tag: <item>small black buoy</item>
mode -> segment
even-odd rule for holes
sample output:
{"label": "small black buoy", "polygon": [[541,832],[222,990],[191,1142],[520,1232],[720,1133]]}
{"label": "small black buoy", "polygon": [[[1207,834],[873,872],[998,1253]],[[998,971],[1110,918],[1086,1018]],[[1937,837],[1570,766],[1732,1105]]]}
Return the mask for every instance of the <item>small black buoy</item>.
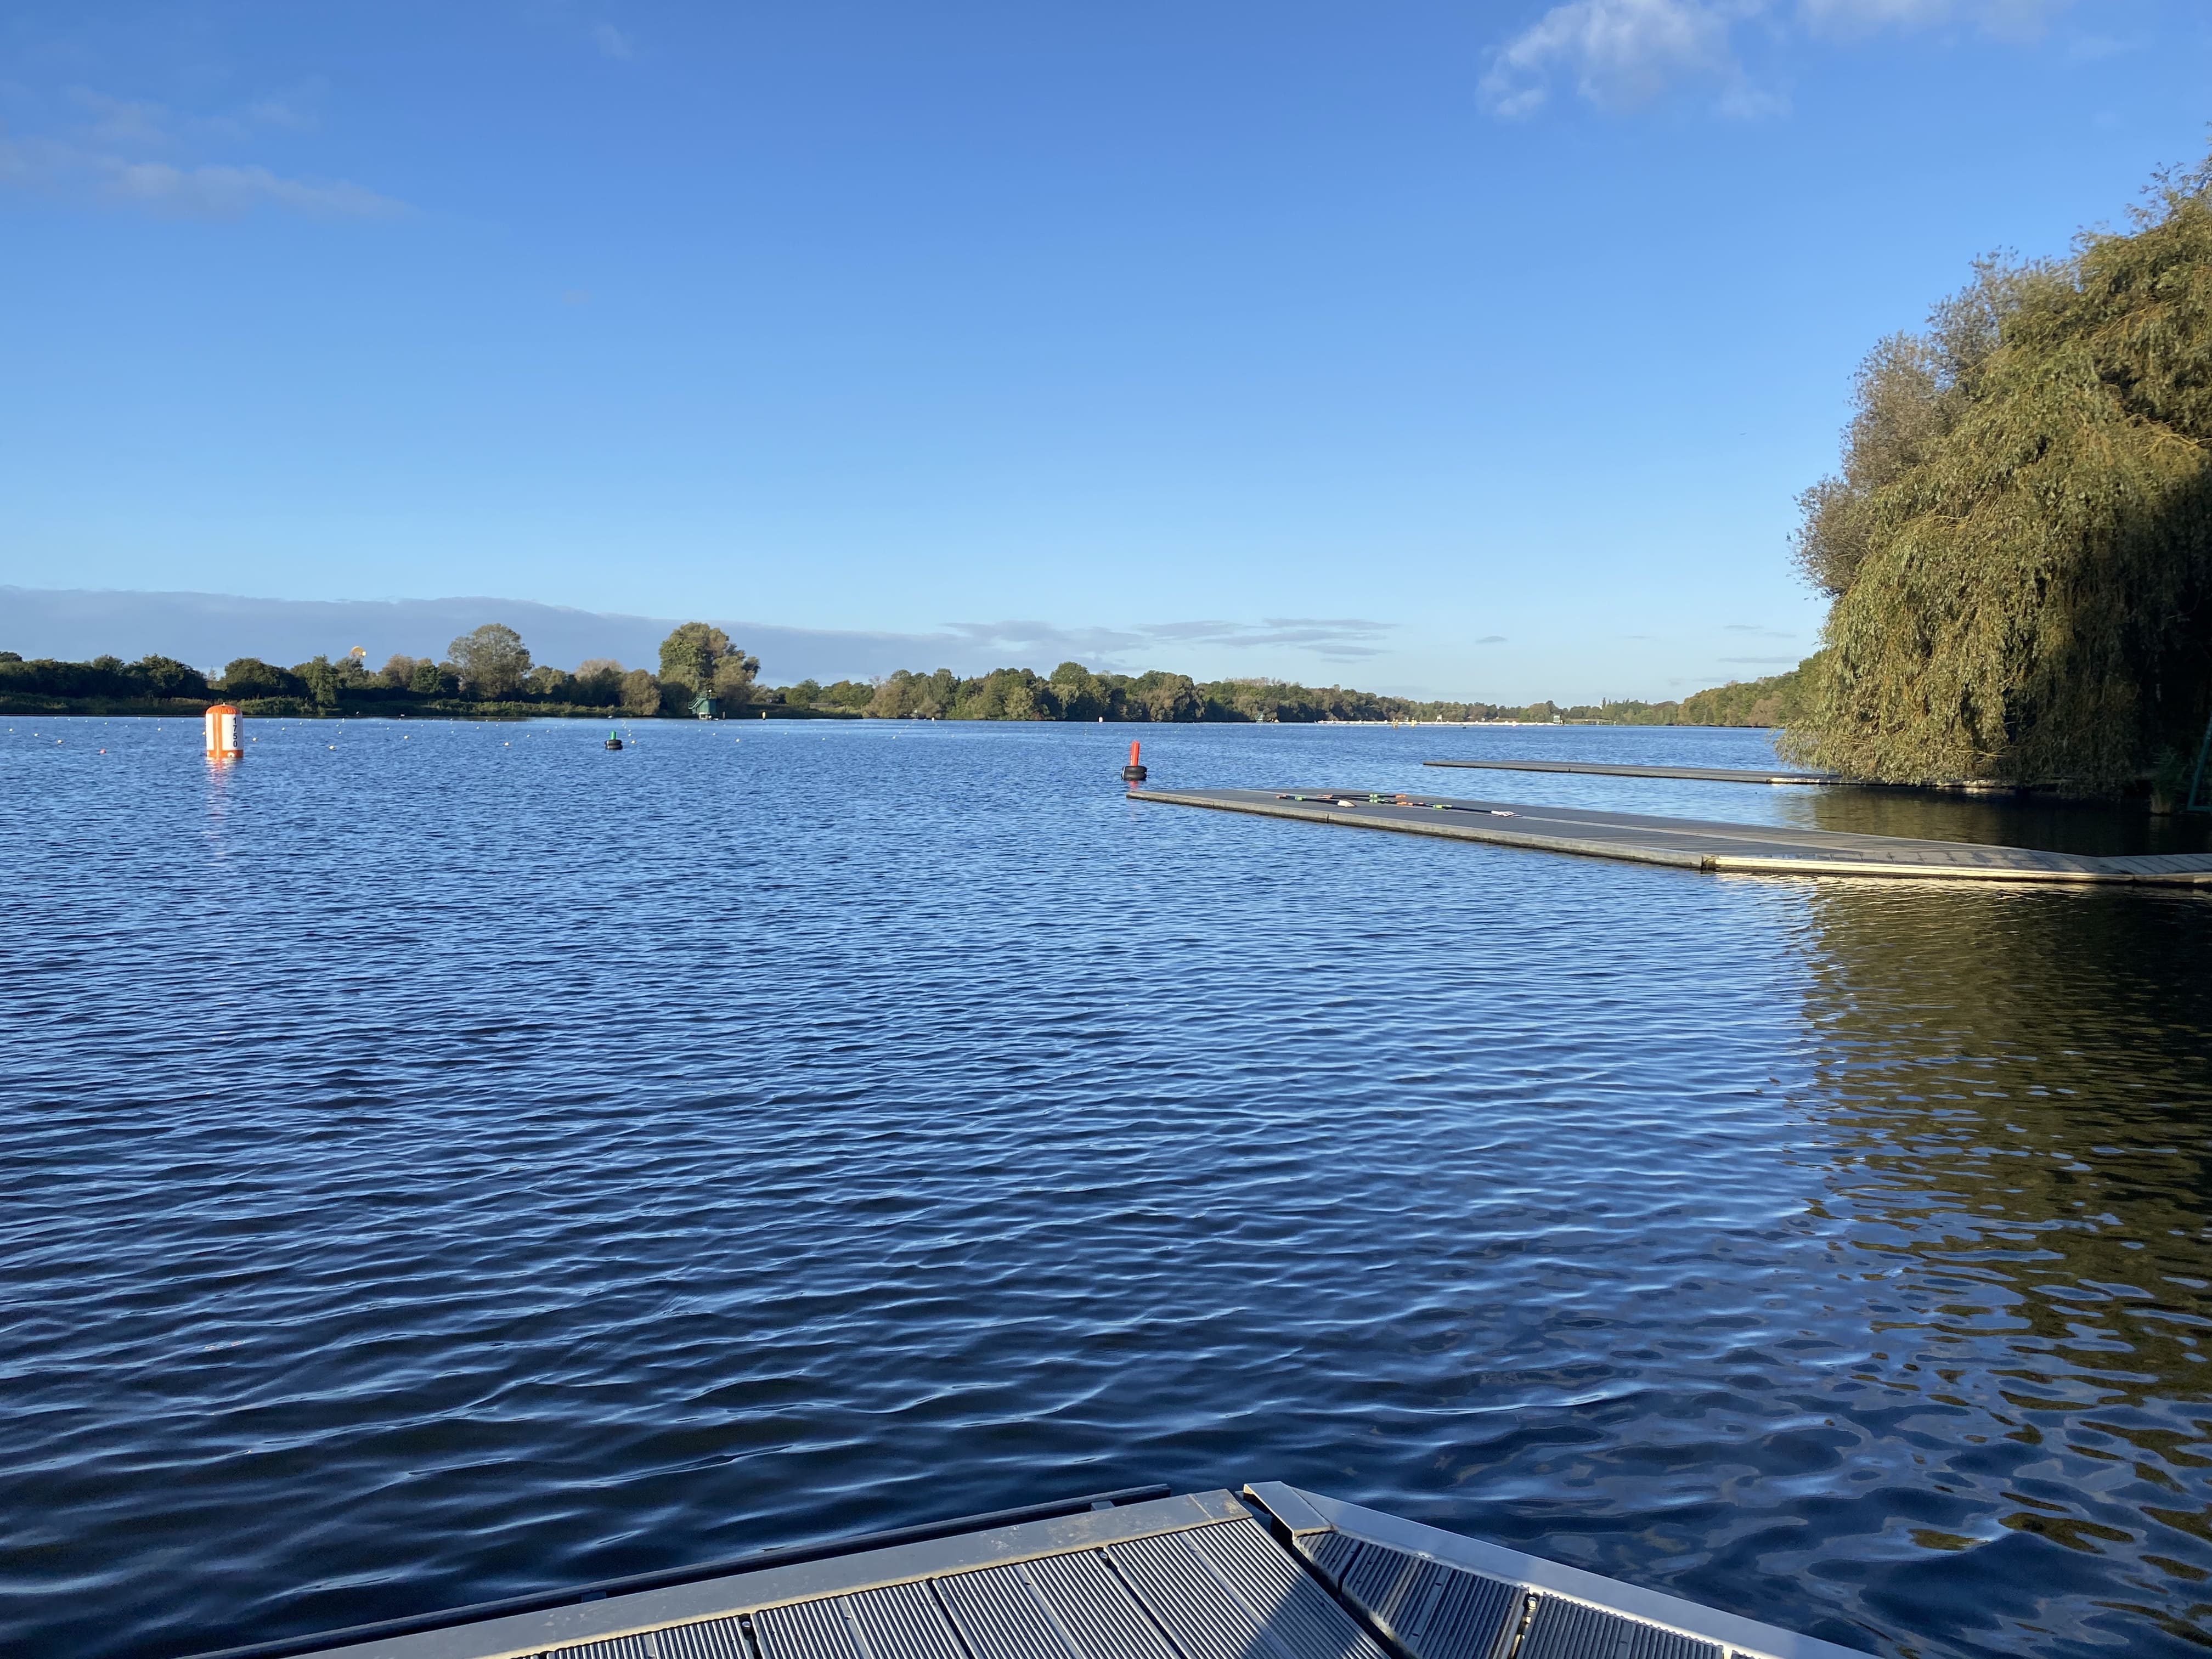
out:
{"label": "small black buoy", "polygon": [[624,747],[619,735],[611,732],[604,745],[608,751],[619,751]]}
{"label": "small black buoy", "polygon": [[1133,787],[1144,782],[1147,776],[1147,770],[1139,762],[1139,742],[1133,741],[1130,746],[1129,763],[1121,770],[1121,776],[1123,781]]}

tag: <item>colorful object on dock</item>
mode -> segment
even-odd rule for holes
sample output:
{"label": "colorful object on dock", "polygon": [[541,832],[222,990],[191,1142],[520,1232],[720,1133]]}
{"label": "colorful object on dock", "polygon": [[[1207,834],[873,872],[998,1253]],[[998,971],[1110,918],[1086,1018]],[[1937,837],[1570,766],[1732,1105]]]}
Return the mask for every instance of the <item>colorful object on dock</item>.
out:
{"label": "colorful object on dock", "polygon": [[230,1651],[204,1659],[1851,1659],[1851,1649],[1274,1482],[1186,1496],[1135,1498],[1123,1493],[1040,1508],[1043,1517],[958,1531],[925,1528],[763,1560],[757,1568],[623,1593],[593,1586],[520,1613],[496,1604],[426,1620]]}
{"label": "colorful object on dock", "polygon": [[238,708],[226,703],[218,703],[209,708],[204,714],[205,751],[208,758],[227,760],[242,758],[241,717]]}
{"label": "colorful object on dock", "polygon": [[1130,744],[1128,763],[1122,770],[1121,775],[1123,781],[1133,788],[1146,781],[1148,771],[1140,763],[1140,742],[1133,740]]}
{"label": "colorful object on dock", "polygon": [[1638,765],[1529,759],[1443,759],[1422,762],[1427,767],[1476,769],[1674,780],[1723,781],[1768,785],[1832,785],[1850,781],[1837,774],[1758,769]]}
{"label": "colorful object on dock", "polygon": [[1553,852],[1676,866],[1705,872],[1933,878],[2054,884],[2168,885],[2212,888],[2212,854],[2096,856],[1974,843],[1368,792],[1212,789],[1154,791],[1131,789],[1133,799],[1417,833]]}

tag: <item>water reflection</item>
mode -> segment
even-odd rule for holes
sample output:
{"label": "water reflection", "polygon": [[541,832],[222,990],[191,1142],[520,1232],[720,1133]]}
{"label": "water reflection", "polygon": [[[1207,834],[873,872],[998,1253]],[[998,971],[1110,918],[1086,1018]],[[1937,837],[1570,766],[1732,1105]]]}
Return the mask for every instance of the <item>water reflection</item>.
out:
{"label": "water reflection", "polygon": [[2208,1150],[2212,979],[2199,969],[2212,906],[2185,896],[1835,884],[1813,891],[1806,1018],[1814,1032],[1816,1091],[1834,1164],[1820,1229],[1840,1244],[1838,1285],[1864,1299],[1869,1337],[1854,1415],[1879,1425],[1876,1455],[1909,1462],[1914,1478],[1894,1483],[1896,1563],[1867,1594],[1876,1607],[1949,1607],[1957,1628],[1928,1634],[1990,1652],[2072,1645],[2091,1633],[2141,1653],[2145,1619],[2179,1641],[2199,1642],[2212,1610],[2212,1385]]}
{"label": "water reflection", "polygon": [[2198,853],[2212,850],[2212,814],[2152,815],[2140,801],[2110,804],[2057,800],[2046,797],[1975,796],[1904,790],[1845,787],[1814,787],[1775,791],[1781,811],[1778,821],[1820,830],[1939,839],[2096,855]]}

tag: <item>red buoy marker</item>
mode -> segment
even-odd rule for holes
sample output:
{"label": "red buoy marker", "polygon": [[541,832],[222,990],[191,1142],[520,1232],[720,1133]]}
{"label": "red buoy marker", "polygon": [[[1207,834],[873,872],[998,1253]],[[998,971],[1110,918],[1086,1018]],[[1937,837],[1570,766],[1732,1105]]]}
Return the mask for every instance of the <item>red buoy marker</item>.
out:
{"label": "red buoy marker", "polygon": [[1128,763],[1121,771],[1122,781],[1133,789],[1145,782],[1147,775],[1146,769],[1139,763],[1140,743],[1133,740],[1130,745]]}

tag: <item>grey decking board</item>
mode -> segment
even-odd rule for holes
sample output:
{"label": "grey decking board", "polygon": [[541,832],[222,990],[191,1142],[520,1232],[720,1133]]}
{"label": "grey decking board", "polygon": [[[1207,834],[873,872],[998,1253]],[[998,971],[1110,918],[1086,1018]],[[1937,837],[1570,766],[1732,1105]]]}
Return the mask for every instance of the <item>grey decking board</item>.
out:
{"label": "grey decking board", "polygon": [[974,1659],[1085,1659],[1018,1565],[947,1575],[933,1582],[933,1588]]}
{"label": "grey decking board", "polygon": [[1176,1541],[1170,1539],[1139,1539],[1109,1547],[1108,1553],[1152,1620],[1161,1627],[1187,1659],[1260,1659],[1264,1653],[1278,1659],[1301,1659],[1273,1640],[1206,1564],[1186,1548],[1170,1547]]}
{"label": "grey decking board", "polygon": [[659,1645],[653,1638],[657,1632],[644,1635],[614,1638],[608,1641],[591,1643],[558,1650],[548,1659],[659,1659]]}
{"label": "grey decking board", "polygon": [[[1520,1585],[1448,1567],[1424,1557],[1334,1534],[1325,1536],[1353,1547],[1340,1581],[1343,1595],[1414,1659],[1492,1659],[1509,1626],[1516,1622],[1527,1593]],[[1322,1539],[1298,1540],[1316,1554]]]}
{"label": "grey decking board", "polygon": [[1728,1659],[1721,1644],[1634,1620],[1598,1607],[1547,1596],[1539,1598],[1514,1659]]}
{"label": "grey decking board", "polygon": [[1255,1524],[1245,1522],[1200,1528],[1160,1541],[1183,1545],[1210,1565],[1267,1631],[1300,1659],[1387,1659],[1383,1653],[1317,1583]]}
{"label": "grey decking board", "polygon": [[755,1615],[752,1627],[764,1659],[868,1659],[862,1654],[847,1618],[842,1598],[832,1597],[788,1604],[765,1610]]}
{"label": "grey decking board", "polygon": [[1520,1586],[1467,1571],[1439,1567],[1437,1595],[1421,1612],[1419,1659],[1487,1659],[1499,1651],[1503,1636],[1518,1623],[1526,1593]]}
{"label": "grey decking board", "polygon": [[939,1608],[928,1582],[902,1583],[858,1593],[844,1598],[854,1622],[858,1626],[870,1659],[965,1659],[961,1642]]}
{"label": "grey decking board", "polygon": [[1302,1572],[1255,1527],[1248,1522],[1133,1540],[1108,1552],[1151,1613],[1190,1659],[1384,1659],[1383,1656],[1317,1583]]}
{"label": "grey decking board", "polygon": [[1987,845],[1420,796],[1348,805],[1317,797],[1358,795],[1355,791],[1206,789],[1129,791],[1133,799],[1405,832],[1532,849],[1674,866],[1710,872],[1926,878],[2084,884],[2148,884],[2212,887],[2212,854],[2102,857]]}
{"label": "grey decking board", "polygon": [[1366,1547],[1340,1533],[1330,1529],[1297,1540],[1330,1583],[1341,1585]]}
{"label": "grey decking board", "polygon": [[719,1619],[668,1627],[647,1634],[658,1650],[657,1659],[750,1659],[743,1632],[735,1619]]}
{"label": "grey decking board", "polygon": [[1389,1634],[1404,1638],[1412,1638],[1426,1626],[1428,1611],[1438,1591],[1443,1569],[1413,1556],[1363,1545],[1359,1561],[1343,1583],[1344,1593]]}
{"label": "grey decking board", "polygon": [[1656,766],[1539,760],[1437,759],[1423,762],[1428,767],[1476,769],[1674,780],[1723,781],[1765,785],[1832,785],[1850,782],[1839,775],[1774,769]]}
{"label": "grey decking board", "polygon": [[1021,1569],[1087,1659],[1178,1659],[1176,1651],[1099,1551],[1036,1559]]}

